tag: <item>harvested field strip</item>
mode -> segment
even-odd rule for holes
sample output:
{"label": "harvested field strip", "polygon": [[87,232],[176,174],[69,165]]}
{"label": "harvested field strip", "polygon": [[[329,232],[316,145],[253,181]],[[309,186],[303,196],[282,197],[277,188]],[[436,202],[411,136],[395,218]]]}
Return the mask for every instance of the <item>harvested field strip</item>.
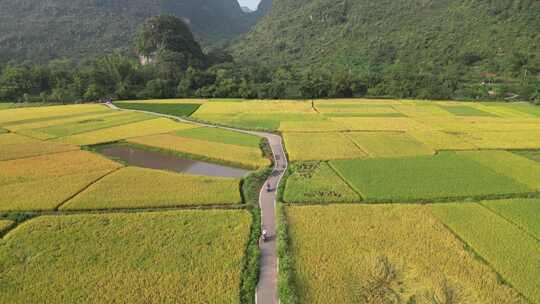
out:
{"label": "harvested field strip", "polygon": [[100,171],[110,171],[120,167],[122,165],[105,158],[89,152],[83,151],[72,151],[65,152],[8,161],[0,161],[0,186],[53,178],[84,173],[88,173]]}
{"label": "harvested field strip", "polygon": [[353,142],[344,135],[340,133],[303,133],[287,132],[283,134],[284,140],[289,156],[292,161],[329,160],[367,157],[367,154],[356,146]]}
{"label": "harvested field strip", "polygon": [[333,170],[326,162],[306,162],[304,163],[296,163],[292,164],[290,170],[292,173],[287,179],[284,197],[284,201],[292,203],[329,203],[352,202],[357,202],[361,200],[360,196],[345,183]]}
{"label": "harvested field strip", "polygon": [[540,221],[538,220],[540,213],[540,199],[513,199],[511,200],[487,201],[481,202],[482,205],[492,211],[511,222],[515,224],[535,238],[540,241]]}
{"label": "harvested field strip", "polygon": [[433,213],[453,231],[503,277],[507,281],[533,303],[540,303],[540,267],[540,242],[527,234],[511,223],[487,209],[477,204],[438,204],[430,207]]}
{"label": "harvested field strip", "polygon": [[213,210],[209,211],[185,211],[115,214],[55,216],[42,216],[23,223],[6,235],[0,242],[0,264],[2,268],[0,303],[41,303],[45,298],[52,303],[109,303],[121,300],[130,303],[239,303],[241,276],[252,218],[248,212],[241,210],[231,211]]}
{"label": "harvested field strip", "polygon": [[8,125],[12,123],[18,124],[27,122],[51,119],[56,119],[64,117],[69,117],[73,115],[85,115],[92,113],[107,112],[111,110],[101,105],[88,104],[90,105],[76,105],[56,106],[52,106],[29,108],[18,108],[10,109],[0,112],[0,125]]}
{"label": "harvested field strip", "polygon": [[81,145],[90,145],[102,143],[112,142],[133,137],[144,136],[154,134],[158,134],[187,129],[196,128],[197,126],[191,124],[181,123],[165,118],[158,118],[139,122],[90,132],[74,135],[59,139],[59,141]]}
{"label": "harvested field strip", "polygon": [[435,154],[435,151],[416,140],[405,133],[395,132],[351,132],[344,134],[348,137],[372,157],[395,157],[404,156],[427,155],[431,155]]}
{"label": "harvested field strip", "polygon": [[479,163],[484,166],[488,167],[499,174],[508,176],[520,183],[528,186],[531,190],[540,191],[540,163],[534,161],[507,151],[470,151],[466,152],[456,152],[460,155],[462,155]]}
{"label": "harvested field strip", "polygon": [[205,160],[213,160],[221,163],[239,166],[250,169],[258,169],[270,165],[270,161],[264,158],[260,148],[253,148],[235,145],[226,144],[182,137],[169,134],[163,134],[144,137],[140,137],[129,139],[128,142],[133,144],[156,148],[168,151],[182,154],[193,155],[197,158]]}
{"label": "harvested field strip", "polygon": [[105,177],[62,206],[60,210],[81,210],[104,209],[133,208],[162,207],[208,205],[224,205],[237,204],[241,202],[240,191],[240,181],[236,179],[208,177],[180,174],[157,170],[129,167],[119,170]]}
{"label": "harvested field strip", "polygon": [[431,303],[432,298],[439,298],[444,294],[453,294],[455,303],[527,303],[515,290],[500,282],[495,272],[464,249],[464,244],[442,225],[424,206],[402,205],[334,205],[330,206],[292,206],[286,207],[290,243],[293,256],[295,284],[300,303],[387,303],[379,299],[398,298],[404,303]]}
{"label": "harvested field strip", "polygon": [[35,130],[30,130],[30,132],[41,133],[49,139],[53,138],[64,137],[97,130],[109,128],[147,120],[154,119],[155,117],[151,115],[140,113],[123,113],[121,112],[117,114],[99,117],[86,117],[77,121],[69,123],[49,126],[49,127],[42,128]]}
{"label": "harvested field strip", "polygon": [[190,138],[226,144],[242,146],[246,147],[259,148],[262,138],[257,136],[252,135],[238,132],[215,128],[205,127],[200,127],[202,128],[197,128],[179,131],[174,134],[186,138]]}
{"label": "harvested field strip", "polygon": [[121,108],[126,109],[143,111],[147,111],[169,115],[184,117],[189,116],[195,112],[199,108],[201,104],[193,103],[170,103],[172,104],[161,103],[157,104],[153,103],[116,103],[115,105]]}
{"label": "harvested field strip", "polygon": [[507,195],[533,192],[530,188],[504,175],[499,174],[491,169],[465,157],[451,152],[441,152],[435,156],[422,156],[402,158],[361,159],[353,160],[340,160],[332,161],[331,165],[359,192],[366,201],[373,202],[421,202],[444,201],[461,198],[471,197],[476,198]]}
{"label": "harvested field strip", "polygon": [[74,145],[36,140],[26,137],[10,133],[8,134],[0,135],[0,161],[16,159],[55,153],[70,151],[79,150],[79,147]]}

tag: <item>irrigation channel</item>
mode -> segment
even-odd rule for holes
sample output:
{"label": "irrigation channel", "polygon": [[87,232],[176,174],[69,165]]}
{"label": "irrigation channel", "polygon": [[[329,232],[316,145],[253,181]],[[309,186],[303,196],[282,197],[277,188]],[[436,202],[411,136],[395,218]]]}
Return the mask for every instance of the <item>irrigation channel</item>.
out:
{"label": "irrigation channel", "polygon": [[[206,127],[216,128],[254,135],[261,137],[266,138],[273,154],[274,162],[274,167],[272,173],[267,180],[259,195],[259,204],[261,211],[261,227],[267,231],[268,237],[266,242],[260,242],[261,255],[259,280],[255,299],[257,304],[276,304],[279,302],[277,292],[277,282],[278,268],[276,228],[276,201],[277,191],[280,182],[287,168],[288,164],[287,158],[283,146],[283,141],[280,135],[265,132],[251,131],[207,124],[191,121],[182,117],[146,111],[121,109],[110,103],[106,103],[106,106],[117,110],[141,112],[172,119],[181,122],[194,124]],[[267,184],[270,184],[270,191],[267,190]]]}

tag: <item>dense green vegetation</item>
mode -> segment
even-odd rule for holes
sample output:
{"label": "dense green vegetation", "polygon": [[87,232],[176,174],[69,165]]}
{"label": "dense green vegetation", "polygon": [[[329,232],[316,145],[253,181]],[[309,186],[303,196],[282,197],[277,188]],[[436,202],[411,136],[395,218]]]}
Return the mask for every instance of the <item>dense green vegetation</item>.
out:
{"label": "dense green vegetation", "polygon": [[451,152],[441,152],[435,156],[421,156],[402,158],[386,158],[359,160],[346,160],[332,161],[331,164],[362,196],[366,201],[389,202],[424,201],[431,202],[435,200],[448,200],[453,198],[476,197],[495,195],[503,195],[532,192],[533,190],[519,183],[504,175],[496,173],[490,168],[479,164],[463,155],[458,155]]}
{"label": "dense green vegetation", "polygon": [[197,37],[207,45],[217,45],[246,31],[261,16],[257,14],[243,14],[236,0],[153,0],[149,1],[137,0],[88,1],[80,0],[71,1],[59,0],[44,2],[37,2],[29,0],[7,0],[0,3],[0,65],[10,60],[30,60],[34,62],[45,62],[51,59],[58,59],[63,57],[81,59],[98,56],[116,51],[128,54],[132,53],[133,40],[136,30],[145,19],[160,14],[171,14],[189,22],[191,28]]}
{"label": "dense green vegetation", "polygon": [[500,99],[516,93],[521,98],[538,99],[540,92],[540,33],[540,2],[532,0],[498,0],[494,1],[468,0],[411,1],[407,0],[390,0],[380,1],[358,0],[354,1],[306,0],[291,1],[275,0],[272,9],[245,37],[232,46],[234,57],[257,62],[265,62],[272,66],[291,66],[295,69],[326,77],[340,71],[358,76],[368,84],[370,95],[406,97],[473,98],[486,98],[496,94]]}
{"label": "dense green vegetation", "polygon": [[122,103],[120,104],[116,104],[117,106],[125,109],[145,111],[149,111],[153,112],[158,113],[182,117],[189,116],[193,113],[199,108],[200,104],[164,104],[142,103]]}
{"label": "dense green vegetation", "polygon": [[[508,0],[501,0],[501,4],[462,3],[456,0],[437,4],[427,3],[409,5],[403,1],[372,4],[365,0],[349,4],[342,1],[328,10],[324,0],[308,2],[302,1],[289,4],[278,0],[270,13],[248,36],[230,48],[216,48],[204,54],[186,24],[193,25],[193,20],[165,15],[138,21],[139,33],[112,40],[121,44],[128,36],[137,54],[123,52],[121,48],[106,48],[83,62],[73,55],[68,59],[44,60],[39,64],[14,60],[10,63],[0,62],[0,100],[24,102],[32,101],[53,102],[93,101],[101,99],[170,98],[175,97],[293,99],[356,97],[365,95],[407,98],[540,100],[540,58],[537,44],[528,42],[537,40],[538,17],[534,12],[539,5],[528,0],[520,0],[518,4],[507,4]],[[463,115],[478,115],[465,109],[452,108]],[[476,16],[476,12],[492,12],[485,16]],[[514,34],[507,29],[515,27],[521,29]],[[392,116],[397,114],[378,113],[374,116]],[[87,48],[82,43],[79,50],[84,53]],[[8,50],[17,49],[10,41]],[[46,55],[42,58],[62,58]],[[329,116],[343,116],[341,112]]]}

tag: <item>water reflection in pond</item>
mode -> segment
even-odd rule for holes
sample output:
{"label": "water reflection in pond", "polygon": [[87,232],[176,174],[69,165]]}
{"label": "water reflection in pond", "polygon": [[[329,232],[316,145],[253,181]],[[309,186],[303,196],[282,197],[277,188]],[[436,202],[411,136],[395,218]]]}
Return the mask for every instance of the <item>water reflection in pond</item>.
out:
{"label": "water reflection in pond", "polygon": [[249,171],[242,169],[220,165],[184,158],[177,156],[164,154],[159,152],[152,151],[126,146],[108,146],[98,150],[98,152],[106,156],[121,160],[130,165],[147,168],[166,170],[189,174],[222,177],[241,178],[247,175]]}

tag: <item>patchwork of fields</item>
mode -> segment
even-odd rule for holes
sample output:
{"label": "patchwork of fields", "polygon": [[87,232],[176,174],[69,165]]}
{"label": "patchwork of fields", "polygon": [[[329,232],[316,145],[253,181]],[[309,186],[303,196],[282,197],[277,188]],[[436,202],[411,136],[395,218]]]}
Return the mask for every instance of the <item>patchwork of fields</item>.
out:
{"label": "patchwork of fields", "polygon": [[[146,113],[114,110],[102,105],[79,105],[75,106],[48,106],[32,108],[5,108],[0,111],[0,284],[0,303],[23,303],[40,302],[44,299],[51,303],[109,303],[117,301],[137,303],[191,302],[235,303],[248,296],[254,287],[249,278],[257,265],[248,263],[256,253],[247,249],[253,247],[256,216],[247,208],[241,190],[241,179],[194,175],[135,167],[101,156],[98,148],[113,142],[130,143],[153,150],[254,169],[266,168],[271,163],[263,154],[260,137],[184,123]],[[207,209],[198,211],[180,210],[184,208]],[[170,111],[170,106],[165,104],[162,111]],[[189,103],[193,112],[198,108]]]}
{"label": "patchwork of fields", "polygon": [[[281,132],[291,164],[278,194],[283,212],[280,251],[280,267],[287,288],[281,291],[282,303],[294,297],[298,303],[540,303],[540,108],[523,103],[475,103],[384,100],[249,101],[235,100],[150,100],[117,102],[118,106],[134,111],[119,111],[100,105],[49,106],[32,108],[0,107],[0,290],[0,303],[25,303],[47,298],[52,302],[107,303],[119,298],[134,303],[189,302],[240,303],[249,251],[254,238],[252,224],[259,224],[246,205],[241,179],[200,176],[130,166],[99,154],[93,146],[119,143],[176,156],[254,170],[266,169],[272,163],[264,153],[265,143],[257,136],[169,119],[170,115],[243,129]],[[145,112],[165,114],[162,118]]]}

